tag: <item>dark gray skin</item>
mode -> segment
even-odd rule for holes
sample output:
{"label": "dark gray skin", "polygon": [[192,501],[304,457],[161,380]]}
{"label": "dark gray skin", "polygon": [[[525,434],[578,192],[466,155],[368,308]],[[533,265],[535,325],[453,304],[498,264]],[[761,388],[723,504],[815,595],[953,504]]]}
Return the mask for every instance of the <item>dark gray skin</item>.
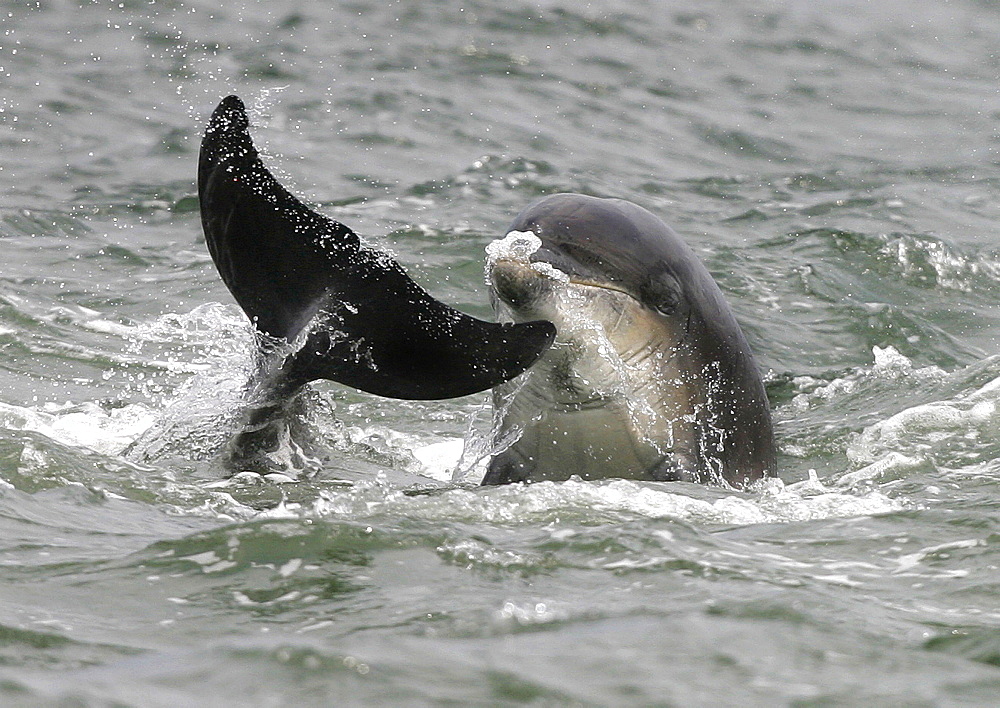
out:
{"label": "dark gray skin", "polygon": [[489,273],[500,321],[523,322],[543,318],[556,323],[556,342],[521,380],[494,388],[498,444],[511,446],[493,457],[483,484],[550,479],[617,477],[691,481],[744,487],[759,478],[775,475],[774,443],[769,406],[761,376],[748,344],[717,284],[691,249],[656,216],[631,202],[560,193],[534,202],[512,222],[509,232],[531,232],[541,239],[541,247],[527,258],[498,256],[490,264]]}

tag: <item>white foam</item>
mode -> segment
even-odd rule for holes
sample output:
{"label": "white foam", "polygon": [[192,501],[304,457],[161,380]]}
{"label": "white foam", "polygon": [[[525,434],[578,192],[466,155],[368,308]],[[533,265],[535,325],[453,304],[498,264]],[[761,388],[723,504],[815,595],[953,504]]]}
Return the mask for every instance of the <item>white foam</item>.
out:
{"label": "white foam", "polygon": [[[953,541],[933,546],[923,548],[914,553],[902,555],[897,559],[897,567],[891,571],[895,575],[926,575],[927,573],[914,572],[926,559],[938,556],[947,557],[948,552],[958,550],[986,546],[987,542],[983,539],[973,538]],[[940,577],[963,577],[969,573],[964,569],[937,571],[932,569],[931,573]]]}
{"label": "white foam", "polygon": [[154,423],[156,415],[146,407],[136,404],[105,410],[95,403],[76,404],[69,402],[60,405],[48,404],[41,411],[0,403],[0,427],[10,430],[25,430],[39,433],[62,444],[77,447],[84,447],[106,454],[119,454],[137,437]]}
{"label": "white foam", "polygon": [[541,247],[541,238],[529,231],[523,232],[511,231],[504,238],[493,241],[486,246],[487,262],[489,268],[499,260],[516,261],[528,263],[530,256]]}
{"label": "white foam", "polygon": [[[769,480],[757,493],[729,495],[714,499],[698,498],[661,484],[619,480],[587,482],[575,478],[564,482],[541,482],[529,485],[510,485],[494,488],[455,488],[433,495],[409,495],[379,479],[359,483],[348,489],[323,490],[318,498],[303,504],[287,503],[278,511],[274,509],[264,512],[265,516],[343,518],[355,520],[380,516],[442,520],[453,519],[486,523],[519,523],[536,524],[582,514],[592,518],[619,519],[636,515],[649,518],[670,518],[704,524],[745,525],[767,523],[784,523],[889,513],[906,508],[905,504],[876,491],[860,494],[834,491],[813,478],[805,482],[786,486],[777,479]],[[710,496],[718,490],[706,490],[705,496]]]}
{"label": "white foam", "polygon": [[412,454],[421,466],[419,472],[434,480],[447,482],[452,480],[454,471],[460,463],[464,448],[464,438],[448,438],[427,444],[418,444],[413,447]]}
{"label": "white foam", "polygon": [[867,382],[872,380],[905,378],[920,382],[930,382],[942,380],[947,376],[946,372],[937,366],[915,367],[910,359],[891,346],[883,348],[876,346],[872,348],[874,361],[872,366],[826,382],[807,376],[796,377],[793,382],[801,392],[796,395],[789,404],[796,410],[804,411],[823,403],[854,393]]}
{"label": "white foam", "polygon": [[848,448],[847,455],[853,462],[869,465],[888,459],[895,465],[904,462],[911,465],[934,450],[954,441],[969,440],[970,444],[985,439],[997,439],[1000,428],[1000,377],[984,385],[974,392],[949,399],[922,404],[905,409],[864,429]]}
{"label": "white foam", "polygon": [[546,262],[531,262],[529,257],[540,248],[542,243],[540,237],[529,231],[523,232],[511,231],[504,238],[495,240],[486,246],[486,269],[487,275],[499,261],[522,263],[541,275],[548,278],[566,283],[570,280],[567,274]]}

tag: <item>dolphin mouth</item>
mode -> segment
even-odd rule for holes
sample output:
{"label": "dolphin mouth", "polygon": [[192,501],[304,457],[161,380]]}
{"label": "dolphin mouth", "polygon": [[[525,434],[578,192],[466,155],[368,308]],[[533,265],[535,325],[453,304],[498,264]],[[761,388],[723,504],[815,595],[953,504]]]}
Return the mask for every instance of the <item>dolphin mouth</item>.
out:
{"label": "dolphin mouth", "polygon": [[622,294],[638,302],[642,302],[622,284],[582,274],[567,273],[561,268],[545,259],[537,259],[533,257],[530,261],[515,259],[500,259],[493,262],[489,271],[489,282],[498,297],[516,309],[524,309],[536,304],[540,298],[550,295],[561,286],[569,285],[593,288]]}
{"label": "dolphin mouth", "polygon": [[623,286],[617,283],[610,281],[597,281],[591,278],[580,276],[571,276],[568,282],[574,285],[596,288],[623,294],[640,303],[638,298]]}

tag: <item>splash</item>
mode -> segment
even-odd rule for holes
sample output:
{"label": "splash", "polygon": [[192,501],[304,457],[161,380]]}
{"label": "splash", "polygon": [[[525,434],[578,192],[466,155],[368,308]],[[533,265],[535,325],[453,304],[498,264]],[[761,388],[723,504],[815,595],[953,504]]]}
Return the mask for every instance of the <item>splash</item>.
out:
{"label": "splash", "polygon": [[874,346],[872,350],[874,362],[872,367],[856,371],[829,381],[824,381],[808,376],[796,377],[793,382],[800,392],[789,402],[792,408],[800,412],[857,392],[870,382],[883,381],[894,381],[902,379],[928,384],[939,382],[947,376],[946,372],[937,366],[916,367],[911,360],[892,346],[882,347]]}
{"label": "splash", "polygon": [[0,429],[36,432],[64,445],[87,448],[104,454],[115,455],[121,454],[133,440],[152,426],[156,419],[155,412],[142,404],[132,404],[121,407],[105,407],[93,402],[78,404],[68,402],[63,404],[46,404],[39,410],[0,403]]}
{"label": "splash", "polygon": [[528,231],[523,232],[511,231],[504,238],[495,240],[486,245],[487,263],[487,268],[491,269],[498,261],[504,260],[528,263],[530,256],[540,248],[542,243],[540,238],[532,232]]}
{"label": "splash", "polygon": [[1000,446],[1000,378],[995,378],[969,393],[960,393],[950,398],[908,407],[864,429],[848,446],[847,455],[852,462],[867,466],[850,474],[855,477],[868,470],[873,477],[883,477],[889,471],[919,467],[946,452],[946,458],[960,457],[966,465],[993,461]]}
{"label": "splash", "polygon": [[541,248],[542,243],[540,238],[532,232],[511,231],[504,238],[493,241],[486,246],[486,266],[487,282],[490,282],[489,274],[499,261],[521,263],[543,276],[564,283],[568,283],[570,279],[568,275],[546,262],[531,262],[529,257]]}
{"label": "splash", "polygon": [[689,485],[615,480],[588,482],[575,478],[562,482],[544,482],[485,488],[452,488],[422,495],[393,486],[385,475],[341,489],[323,489],[311,502],[287,503],[260,513],[267,518],[317,518],[374,523],[390,520],[396,525],[403,519],[447,523],[463,522],[509,525],[534,525],[575,520],[587,523],[620,523],[638,518],[665,519],[708,525],[776,524],[892,513],[908,508],[906,503],[876,491],[855,495],[826,486],[815,477],[789,486],[774,478],[760,484],[755,492],[727,494],[718,489]]}

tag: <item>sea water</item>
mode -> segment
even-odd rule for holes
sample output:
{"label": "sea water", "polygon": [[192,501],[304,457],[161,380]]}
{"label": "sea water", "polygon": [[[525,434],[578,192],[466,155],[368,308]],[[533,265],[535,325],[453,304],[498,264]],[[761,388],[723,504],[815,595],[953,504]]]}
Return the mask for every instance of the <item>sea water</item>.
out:
{"label": "sea water", "polygon": [[[1000,9],[976,0],[617,2],[266,2],[10,0],[0,3],[0,202],[0,703],[7,705],[163,706],[288,705],[996,705],[1000,700],[1000,301],[998,103]],[[253,334],[212,265],[201,232],[194,179],[200,135],[215,104],[230,92],[244,97],[264,160],[293,192],[395,256],[436,298],[489,319],[483,252],[529,201],[560,190],[631,199],[665,219],[690,243],[722,286],[763,368],[776,421],[780,477],[747,491],[630,480],[478,488],[469,477],[490,427],[488,394],[444,402],[393,402],[324,382],[313,385],[308,415],[325,463],[313,477],[226,476],[216,454],[231,432],[252,363]]]}

